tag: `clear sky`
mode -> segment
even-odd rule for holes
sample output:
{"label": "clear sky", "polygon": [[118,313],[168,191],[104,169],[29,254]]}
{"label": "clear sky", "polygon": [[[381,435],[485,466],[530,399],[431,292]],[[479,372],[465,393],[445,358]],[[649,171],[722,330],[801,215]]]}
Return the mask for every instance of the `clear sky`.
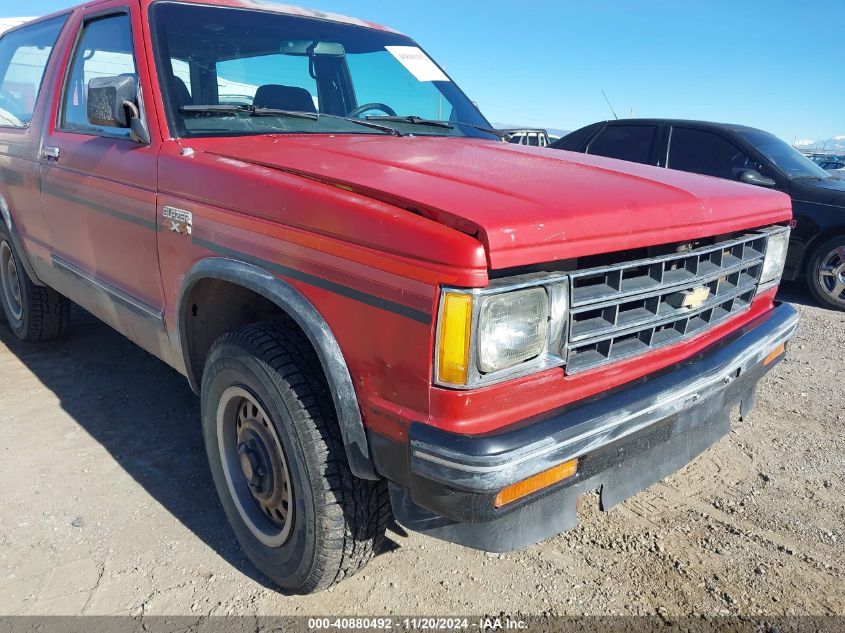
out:
{"label": "clear sky", "polygon": [[[796,139],[825,139],[845,134],[845,87],[842,43],[845,39],[845,0],[757,0],[749,3],[732,0],[531,0],[520,2],[500,0],[443,0],[384,2],[365,0],[306,0],[304,6],[347,14],[389,25],[415,38],[431,54],[494,122],[571,129],[612,116],[600,90],[605,90],[618,116],[694,118],[741,123],[769,130],[790,142]],[[0,0],[0,18],[46,12],[77,4],[73,0]]]}

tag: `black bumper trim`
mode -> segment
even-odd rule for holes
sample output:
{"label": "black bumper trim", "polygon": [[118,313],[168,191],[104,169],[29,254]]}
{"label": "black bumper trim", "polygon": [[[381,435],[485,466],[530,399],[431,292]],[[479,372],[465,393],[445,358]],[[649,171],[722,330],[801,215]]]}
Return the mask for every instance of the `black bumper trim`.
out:
{"label": "black bumper trim", "polygon": [[[696,356],[667,370],[594,398],[508,428],[503,432],[481,436],[461,436],[418,424],[411,426],[409,446],[372,439],[380,457],[377,467],[390,481],[391,500],[396,520],[409,529],[474,548],[500,552],[516,550],[576,526],[576,500],[586,492],[600,489],[601,509],[606,510],[683,467],[730,431],[730,411],[738,404],[743,418],[753,407],[757,382],[783,358],[767,364],[762,361],[779,345],[789,340],[797,330],[798,316],[793,307],[782,304]],[[503,487],[576,456],[580,457],[578,473],[569,480],[496,510],[493,503],[496,493]]]}
{"label": "black bumper trim", "polygon": [[458,435],[418,423],[412,424],[409,433],[411,451],[410,460],[411,475],[439,482],[454,488],[483,494],[493,492],[565,461],[588,453],[646,429],[651,425],[714,397],[757,365],[777,346],[789,340],[797,332],[798,316],[792,305],[782,304],[746,325],[718,344],[656,376],[651,376],[612,392],[515,425],[512,430],[481,436]]}
{"label": "black bumper trim", "polygon": [[[601,509],[605,511],[680,469],[728,433],[731,427],[727,410],[686,425],[687,431],[679,432],[677,415],[663,429],[669,437],[652,445],[651,440],[659,440],[664,433],[655,433],[653,438],[640,438],[638,434],[629,439],[637,438],[639,442],[622,441],[605,448],[593,463],[596,473],[582,472],[573,480],[560,487],[541,493],[499,513],[492,510],[492,496],[441,490],[442,498],[432,497],[428,499],[441,503],[441,511],[460,508],[468,513],[458,519],[448,517],[421,506],[414,499],[416,492],[390,482],[391,501],[397,521],[409,529],[437,538],[476,549],[493,552],[513,551],[554,536],[577,526],[577,504],[580,496],[599,489]],[[479,511],[486,504],[488,517],[483,517]]]}

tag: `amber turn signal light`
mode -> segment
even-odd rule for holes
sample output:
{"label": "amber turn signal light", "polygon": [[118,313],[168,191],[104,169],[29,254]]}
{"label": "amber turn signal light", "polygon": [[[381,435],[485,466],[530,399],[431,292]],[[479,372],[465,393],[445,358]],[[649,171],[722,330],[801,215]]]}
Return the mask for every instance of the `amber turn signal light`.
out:
{"label": "amber turn signal light", "polygon": [[782,355],[785,351],[785,343],[782,343],[775,348],[774,348],[770,354],[765,358],[764,362],[764,366],[768,366],[770,364]]}
{"label": "amber turn signal light", "polygon": [[499,508],[540,490],[548,487],[575,475],[578,467],[578,459],[576,458],[537,474],[529,478],[511,485],[499,492],[494,503],[494,507]]}
{"label": "amber turn signal light", "polygon": [[439,339],[437,377],[441,382],[464,386],[467,382],[472,314],[472,295],[460,293],[446,293],[443,298],[443,303]]}

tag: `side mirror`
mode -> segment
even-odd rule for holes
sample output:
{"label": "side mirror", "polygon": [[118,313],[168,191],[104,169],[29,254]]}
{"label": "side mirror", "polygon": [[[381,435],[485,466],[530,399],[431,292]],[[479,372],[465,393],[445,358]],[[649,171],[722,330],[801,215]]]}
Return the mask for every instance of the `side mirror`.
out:
{"label": "side mirror", "polygon": [[135,102],[137,98],[137,85],[135,79],[130,76],[116,76],[112,77],[96,77],[91,79],[88,84],[87,109],[87,117],[90,124],[103,127],[130,129],[134,140],[146,144],[150,143],[150,136],[146,125],[141,118]]}
{"label": "side mirror", "polygon": [[135,103],[137,90],[135,80],[128,76],[118,76],[114,77],[99,77],[93,78],[88,82],[87,116],[89,123],[100,127],[129,128],[129,119],[124,102]]}
{"label": "side mirror", "polygon": [[772,188],[776,186],[776,181],[770,178],[765,177],[755,170],[745,170],[739,173],[738,180],[747,184]]}

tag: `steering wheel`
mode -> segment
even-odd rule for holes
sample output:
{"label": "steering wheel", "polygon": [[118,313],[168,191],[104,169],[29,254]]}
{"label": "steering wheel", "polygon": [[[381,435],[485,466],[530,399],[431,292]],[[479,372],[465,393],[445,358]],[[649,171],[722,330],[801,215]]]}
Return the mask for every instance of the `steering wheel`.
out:
{"label": "steering wheel", "polygon": [[397,116],[396,110],[385,104],[372,102],[374,103],[368,103],[361,105],[349,112],[347,116],[350,117],[360,118],[360,115],[367,111],[374,110],[382,111],[390,116]]}

